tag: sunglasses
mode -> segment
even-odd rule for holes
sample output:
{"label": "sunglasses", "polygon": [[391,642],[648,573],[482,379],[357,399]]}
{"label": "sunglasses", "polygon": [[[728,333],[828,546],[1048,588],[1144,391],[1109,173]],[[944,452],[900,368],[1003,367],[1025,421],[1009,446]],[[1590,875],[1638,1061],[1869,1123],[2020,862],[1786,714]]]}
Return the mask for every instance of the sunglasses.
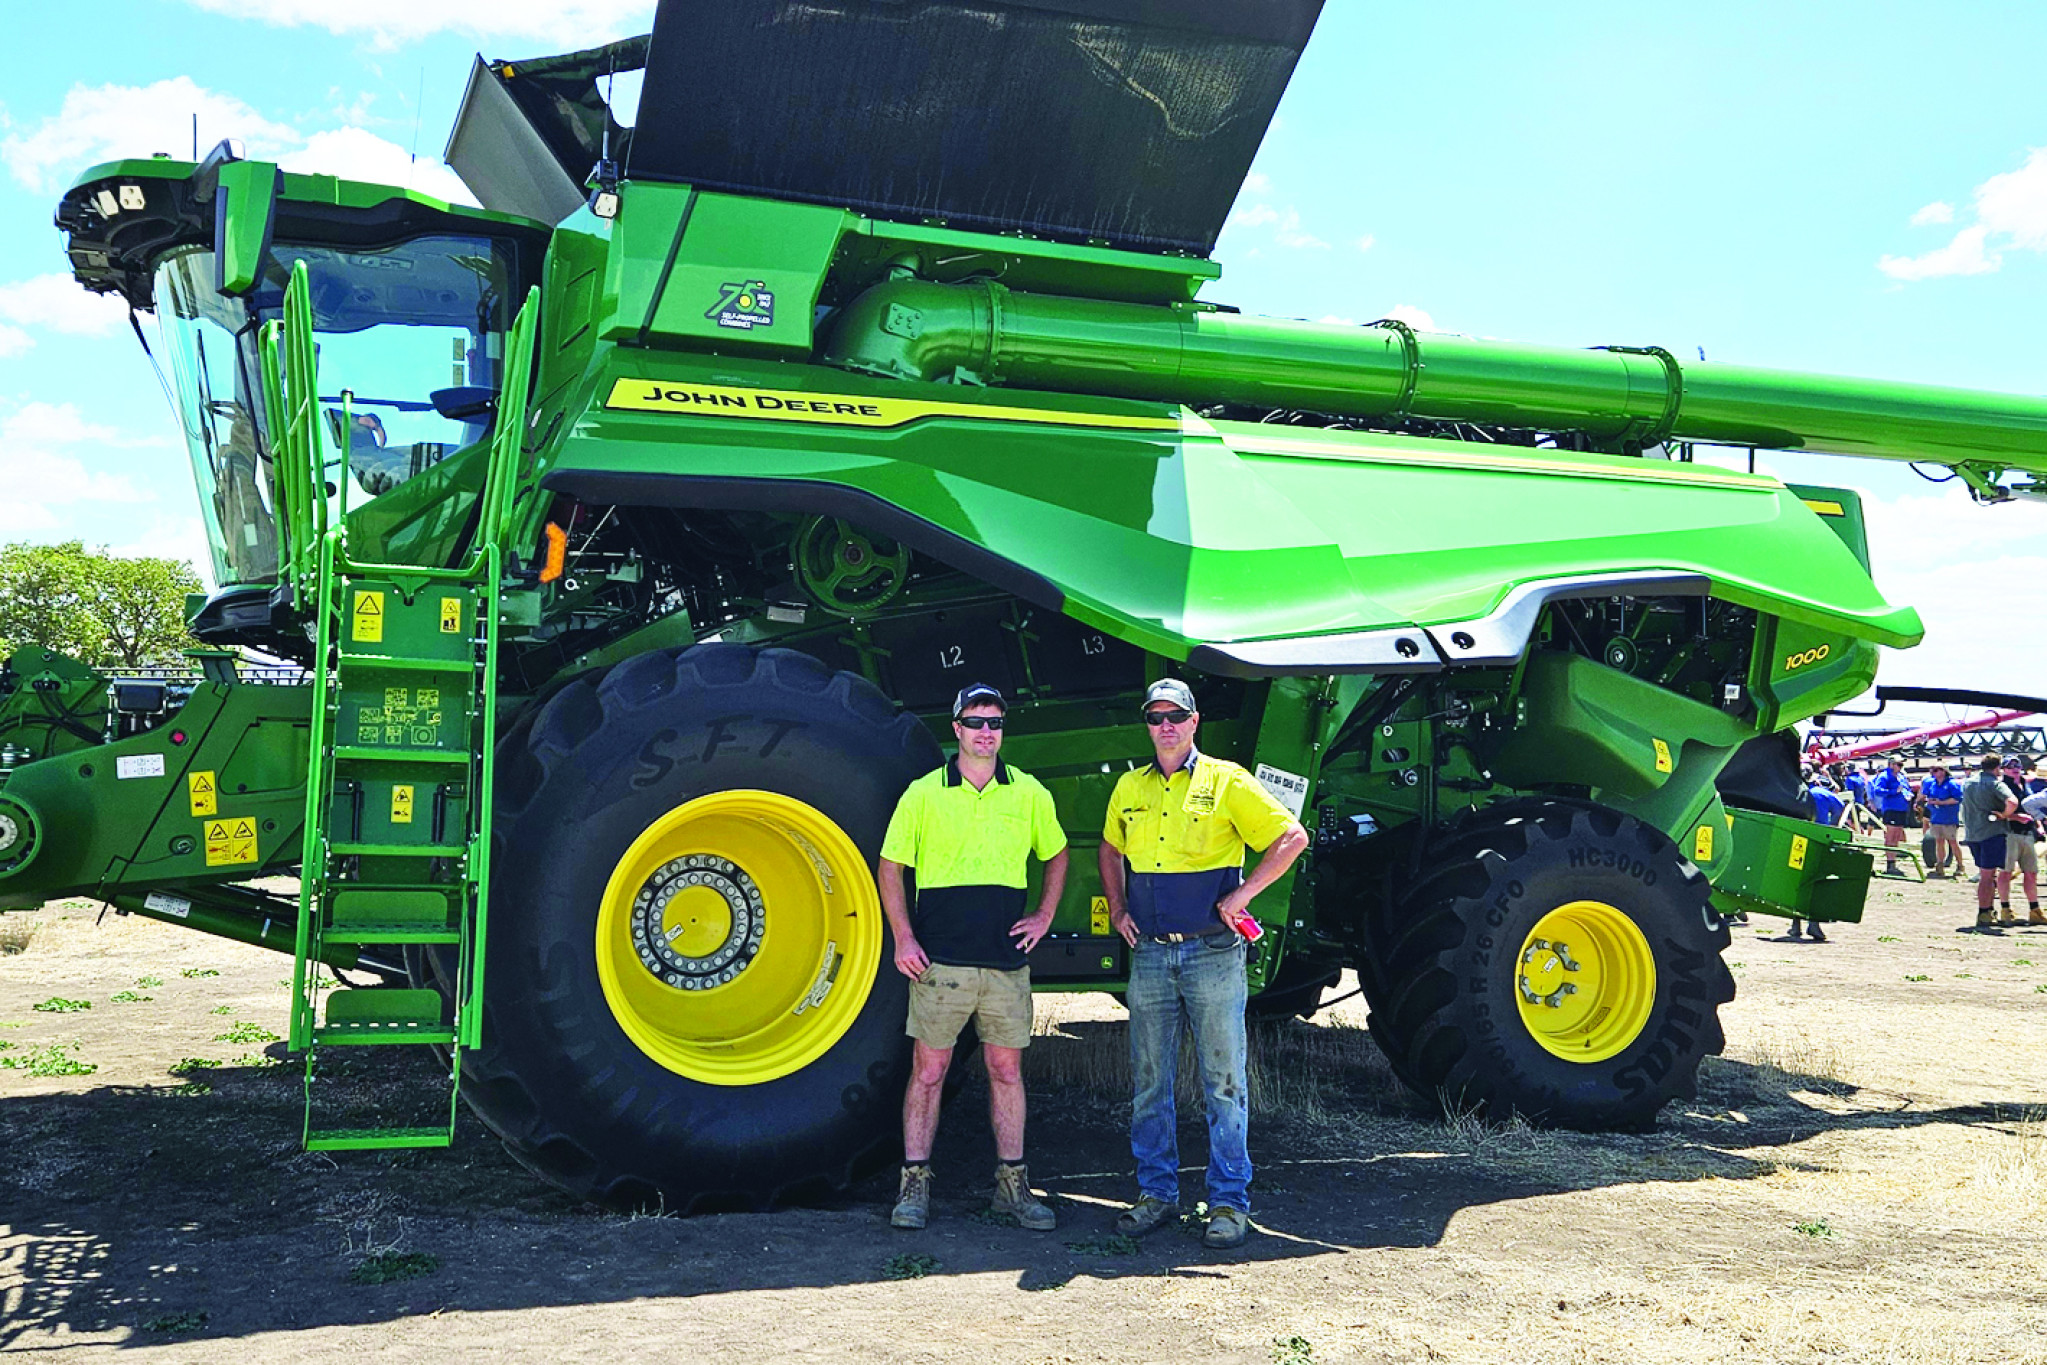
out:
{"label": "sunglasses", "polygon": [[1156,727],[1165,724],[1179,725],[1189,720],[1195,714],[1187,710],[1177,708],[1157,711],[1148,711],[1143,715],[1147,726]]}
{"label": "sunglasses", "polygon": [[988,729],[999,731],[1003,730],[1006,718],[1002,716],[969,716],[956,718],[954,724],[971,730]]}

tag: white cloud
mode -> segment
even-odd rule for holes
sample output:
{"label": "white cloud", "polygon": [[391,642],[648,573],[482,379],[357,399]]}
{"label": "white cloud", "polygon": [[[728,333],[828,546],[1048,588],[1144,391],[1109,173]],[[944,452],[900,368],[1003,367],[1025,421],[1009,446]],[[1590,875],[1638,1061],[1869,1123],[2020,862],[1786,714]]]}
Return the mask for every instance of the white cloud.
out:
{"label": "white cloud", "polygon": [[1357,326],[1360,320],[1354,317],[1331,314],[1325,314],[1316,320],[1320,323],[1325,324],[1349,326]]}
{"label": "white cloud", "polygon": [[34,337],[28,329],[41,327],[69,335],[106,336],[125,323],[127,308],[118,296],[92,294],[65,274],[55,273],[0,285],[0,357],[19,354],[34,346]]}
{"label": "white cloud", "polygon": [[2007,587],[2047,581],[2047,504],[2020,500],[1986,508],[1971,501],[1957,481],[1937,492],[1886,499],[1865,497],[1864,509],[1873,575],[1888,600],[1917,608],[1927,628],[1926,640],[1916,649],[1886,652],[1880,676],[1886,683],[1967,688],[2039,695],[2039,657],[2022,618],[2014,617]]}
{"label": "white cloud", "polygon": [[478,202],[456,174],[437,159],[426,157],[412,158],[404,148],[357,126],[313,133],[299,149],[280,158],[279,165],[288,172],[328,174],[345,179],[410,188],[455,203],[474,206]]}
{"label": "white cloud", "polygon": [[492,42],[523,40],[569,47],[585,47],[650,30],[655,0],[496,0],[488,5],[474,0],[355,0],[341,5],[328,0],[186,0],[194,7],[226,16],[292,27],[314,25],[336,34],[364,34],[383,48],[449,30]]}
{"label": "white cloud", "polygon": [[[2047,148],[2034,148],[2020,168],[1991,177],[1975,188],[1971,198],[1975,222],[1961,228],[1947,245],[1916,257],[1882,256],[1877,267],[1892,278],[1910,281],[1953,275],[1989,273],[2000,269],[2005,250],[2047,252]],[[1952,221],[1952,207],[1937,202],[1924,207],[1911,219],[1915,225]],[[1935,216],[1935,210],[1946,210],[1948,217]]]}
{"label": "white cloud", "polygon": [[1292,249],[1326,249],[1329,243],[1300,229],[1300,219],[1297,211],[1289,206],[1280,216],[1274,231],[1274,241],[1279,246]]}
{"label": "white cloud", "polygon": [[1940,277],[1994,272],[2002,265],[2002,255],[1986,252],[1987,229],[1980,225],[1964,228],[1946,245],[1915,257],[1882,256],[1877,267],[1891,278],[1908,281]]}
{"label": "white cloud", "polygon": [[1951,223],[1954,217],[1954,209],[1952,205],[1942,201],[1935,201],[1924,206],[1913,214],[1909,221],[1911,226],[1921,226]]}
{"label": "white cloud", "polygon": [[1262,172],[1254,171],[1245,176],[1239,191],[1258,194],[1270,193],[1272,183],[1269,176]]}
{"label": "white cloud", "polygon": [[43,193],[60,188],[62,181],[91,163],[118,158],[143,158],[160,151],[178,155],[189,155],[195,114],[202,151],[227,136],[245,139],[252,156],[272,155],[301,141],[293,129],[266,119],[238,98],[203,88],[184,75],[140,87],[73,85],[58,112],[24,133],[12,133],[0,142],[0,156],[19,182]]}
{"label": "white cloud", "polygon": [[1279,219],[1279,212],[1265,203],[1253,203],[1233,211],[1226,222],[1226,227],[1256,227],[1276,223]]}
{"label": "white cloud", "polygon": [[[413,158],[399,145],[355,125],[307,132],[268,119],[237,98],[201,87],[184,75],[145,87],[73,86],[58,114],[0,142],[0,156],[20,182],[46,193],[95,161],[147,156],[160,149],[189,154],[192,112],[198,111],[202,150],[227,137],[240,138],[252,157],[274,159],[286,170],[411,188],[451,202],[473,205],[477,202],[457,176],[435,157]],[[39,321],[61,315],[66,321],[48,323],[62,331],[92,330],[95,301],[59,274],[0,288],[0,322]],[[43,319],[17,317],[10,307],[8,290],[29,290],[20,300],[23,307],[54,310]]]}
{"label": "white cloud", "polygon": [[1358,251],[1363,252],[1370,251],[1376,243],[1376,237],[1372,234],[1365,234],[1355,240],[1354,245]]}
{"label": "white cloud", "polygon": [[74,450],[79,447],[106,447],[155,442],[123,440],[115,430],[88,421],[74,405],[33,401],[0,415],[0,482],[22,493],[8,506],[13,530],[53,530],[61,520],[54,507],[82,503],[88,512],[93,504],[149,502],[149,495],[137,489],[126,477],[92,471]]}
{"label": "white cloud", "polygon": [[1440,331],[1432,316],[1427,312],[1410,304],[1397,304],[1387,312],[1386,317],[1392,320],[1403,322],[1417,331]]}

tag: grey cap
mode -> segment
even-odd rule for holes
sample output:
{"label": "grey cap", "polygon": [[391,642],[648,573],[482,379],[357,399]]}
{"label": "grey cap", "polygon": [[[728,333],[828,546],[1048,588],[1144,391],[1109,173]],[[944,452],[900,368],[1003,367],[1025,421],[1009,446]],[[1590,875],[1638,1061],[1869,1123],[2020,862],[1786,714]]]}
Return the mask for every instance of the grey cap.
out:
{"label": "grey cap", "polygon": [[952,715],[955,720],[967,709],[974,706],[991,705],[1000,708],[1006,713],[1006,701],[1001,692],[991,685],[983,682],[972,682],[958,692],[952,710]]}
{"label": "grey cap", "polygon": [[1193,693],[1187,684],[1175,678],[1164,678],[1150,684],[1140,710],[1147,710],[1155,702],[1166,701],[1181,709],[1193,712],[1198,710]]}

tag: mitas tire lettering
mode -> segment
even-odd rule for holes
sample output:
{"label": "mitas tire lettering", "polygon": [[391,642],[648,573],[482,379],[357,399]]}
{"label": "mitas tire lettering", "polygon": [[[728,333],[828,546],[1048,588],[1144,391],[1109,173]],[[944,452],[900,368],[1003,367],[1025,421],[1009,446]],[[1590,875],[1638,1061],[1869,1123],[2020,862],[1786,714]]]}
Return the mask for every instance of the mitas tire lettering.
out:
{"label": "mitas tire lettering", "polygon": [[[1366,916],[1366,962],[1361,968],[1373,1035],[1402,1080],[1425,1096],[1503,1117],[1516,1113],[1534,1122],[1593,1130],[1640,1128],[1670,1099],[1694,1096],[1699,1061],[1724,1046],[1717,1007],[1733,997],[1733,981],[1720,955],[1729,941],[1726,923],[1710,910],[1708,881],[1664,834],[1618,811],[1584,802],[1539,798],[1503,803],[1468,816],[1438,839],[1421,864],[1430,870],[1382,913]],[[1656,971],[1654,997],[1641,1029],[1616,1053],[1592,1064],[1564,1059],[1541,1044],[1524,1019],[1517,984],[1520,950],[1538,921],[1560,906],[1584,899],[1617,909],[1641,932]]]}
{"label": "mitas tire lettering", "polygon": [[[771,792],[809,806],[839,826],[871,869],[896,798],[908,783],[943,760],[927,729],[864,681],[795,651],[719,644],[651,652],[569,682],[512,727],[500,747],[483,1046],[464,1054],[462,1095],[520,1163],[579,1197],[616,1207],[759,1208],[839,1190],[900,1150],[893,1100],[908,1078],[908,1041],[901,1031],[907,991],[886,938],[866,1003],[823,1054],[795,1071],[755,1084],[711,1084],[666,1067],[634,1044],[608,1006],[592,949],[598,904],[623,852],[654,820],[699,797],[740,788]],[[453,975],[438,949],[426,974],[442,986]]]}

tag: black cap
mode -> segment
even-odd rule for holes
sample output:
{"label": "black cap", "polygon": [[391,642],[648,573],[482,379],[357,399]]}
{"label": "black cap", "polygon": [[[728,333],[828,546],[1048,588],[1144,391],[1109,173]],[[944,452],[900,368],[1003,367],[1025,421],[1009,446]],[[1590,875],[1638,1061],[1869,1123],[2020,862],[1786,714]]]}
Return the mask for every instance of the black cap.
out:
{"label": "black cap", "polygon": [[1006,701],[1001,692],[991,685],[983,682],[973,682],[958,691],[951,714],[955,720],[967,709],[974,706],[991,705],[1001,709],[1006,715]]}

